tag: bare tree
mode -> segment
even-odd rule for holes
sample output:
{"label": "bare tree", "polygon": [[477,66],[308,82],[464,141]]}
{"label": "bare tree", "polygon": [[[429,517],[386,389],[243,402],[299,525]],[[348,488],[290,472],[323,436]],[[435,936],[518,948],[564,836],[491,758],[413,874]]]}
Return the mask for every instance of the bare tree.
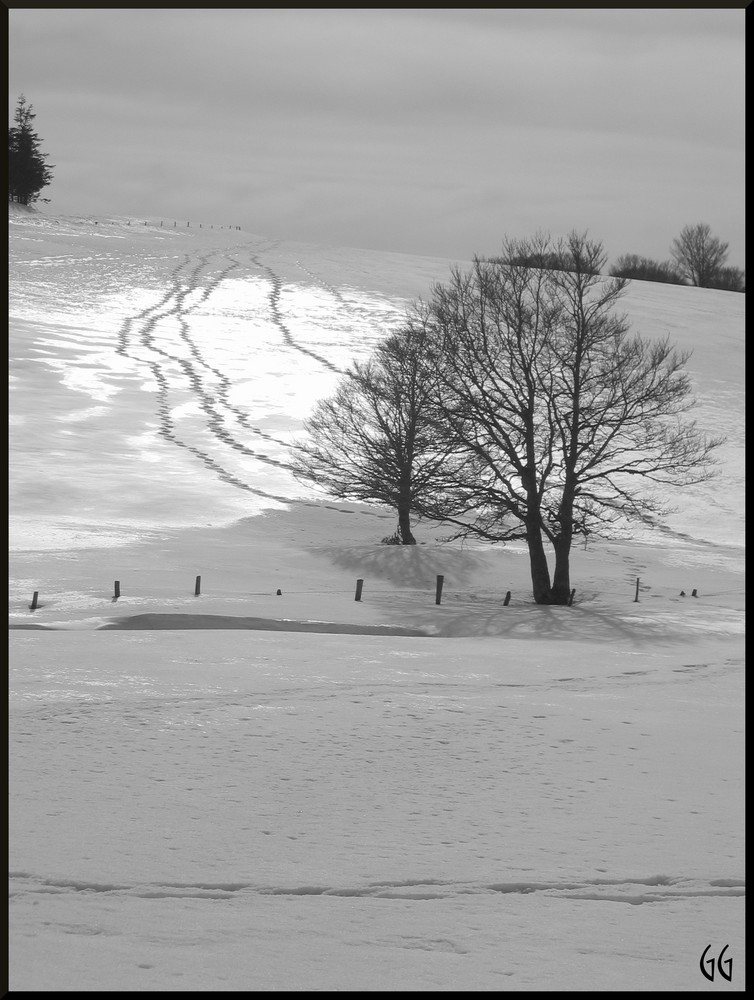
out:
{"label": "bare tree", "polygon": [[[437,389],[436,403],[450,441],[467,457],[466,476],[454,499],[457,509],[476,509],[474,518],[448,511],[445,519],[457,525],[458,535],[475,535],[497,541],[524,539],[528,545],[533,593],[536,603],[570,603],[570,553],[574,537],[607,532],[611,524],[623,518],[651,519],[666,510],[663,498],[650,488],[689,485],[709,478],[711,453],[722,442],[705,438],[692,423],[679,419],[693,404],[685,364],[689,355],[675,353],[667,342],[653,343],[628,335],[628,323],[612,312],[627,284],[624,279],[600,279],[606,259],[602,245],[574,232],[553,247],[548,236],[505,243],[503,256],[495,262],[476,259],[470,272],[452,271],[450,283],[436,286],[428,307],[435,326],[432,349]],[[567,260],[567,269],[557,271],[509,264],[505,260],[540,260],[553,251]],[[546,542],[555,550],[554,575],[550,578]]]}
{"label": "bare tree", "polygon": [[740,292],[745,292],[745,272],[737,267],[731,266],[727,266],[719,269],[714,278],[712,287],[719,289]]}
{"label": "bare tree", "polygon": [[[399,543],[410,546],[416,543],[412,530],[412,517],[419,503],[425,511],[434,511],[439,498],[444,497],[448,485],[454,482],[463,463],[454,456],[452,447],[444,438],[434,414],[435,376],[427,362],[427,330],[418,310],[412,321],[378,345],[372,357],[365,363],[354,363],[339,383],[333,396],[319,402],[305,426],[309,438],[300,442],[293,465],[295,475],[302,481],[314,481],[335,497],[383,504],[397,511]],[[444,499],[444,509],[461,510],[449,499]]]}
{"label": "bare tree", "polygon": [[710,226],[704,222],[699,224],[685,226],[678,237],[673,240],[670,250],[671,256],[681,273],[690,280],[693,285],[701,287],[714,287],[714,280],[725,263],[728,255],[728,243],[724,243],[711,234]]}

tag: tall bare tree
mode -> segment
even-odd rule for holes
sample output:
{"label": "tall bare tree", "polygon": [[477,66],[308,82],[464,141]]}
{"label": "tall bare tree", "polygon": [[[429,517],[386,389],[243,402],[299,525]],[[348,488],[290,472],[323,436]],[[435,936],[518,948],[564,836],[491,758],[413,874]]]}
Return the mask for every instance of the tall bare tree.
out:
{"label": "tall bare tree", "polygon": [[[435,376],[427,362],[427,330],[418,312],[411,322],[379,344],[367,363],[354,363],[338,384],[332,396],[319,402],[305,425],[307,438],[299,442],[293,463],[294,473],[302,481],[315,482],[335,497],[383,504],[397,511],[398,535],[401,544],[414,545],[412,518],[420,503],[423,511],[434,511],[440,497],[444,497],[448,485],[455,482],[463,462],[454,455],[452,446],[442,434],[434,414]],[[462,508],[445,498],[443,508],[458,513]]]}
{"label": "tall bare tree", "polygon": [[710,226],[704,222],[685,226],[678,237],[673,240],[670,250],[671,256],[680,271],[693,285],[701,287],[715,287],[715,279],[725,263],[728,255],[728,245],[711,234]]}
{"label": "tall bare tree", "polygon": [[[709,478],[711,454],[721,441],[708,439],[681,416],[693,406],[685,354],[676,353],[667,341],[654,343],[629,334],[626,319],[612,312],[628,283],[623,279],[601,279],[606,259],[602,245],[576,232],[554,246],[548,236],[505,243],[502,257],[493,262],[476,259],[470,272],[452,271],[450,283],[436,286],[428,305],[434,327],[431,356],[436,377],[436,406],[448,440],[467,458],[464,480],[453,499],[457,509],[476,509],[475,517],[461,516],[449,509],[445,519],[457,525],[458,532],[500,541],[523,539],[528,545],[533,593],[536,603],[568,604],[571,596],[570,555],[574,537],[605,533],[611,524],[622,518],[652,519],[665,510],[664,497],[655,491],[696,483]],[[545,260],[554,252],[566,266],[556,271],[506,261]],[[554,550],[554,572],[551,579],[546,544]]]}

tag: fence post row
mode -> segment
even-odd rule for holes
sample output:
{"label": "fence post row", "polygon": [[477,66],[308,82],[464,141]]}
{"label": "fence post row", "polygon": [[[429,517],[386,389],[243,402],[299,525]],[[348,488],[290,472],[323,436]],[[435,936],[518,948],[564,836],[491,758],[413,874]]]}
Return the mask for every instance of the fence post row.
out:
{"label": "fence post row", "polygon": [[[444,575],[436,575],[435,605],[440,605],[444,583]],[[356,581],[355,601],[360,602],[362,598],[364,579],[359,577]],[[32,600],[29,609],[34,612],[39,606],[39,591],[34,590]],[[201,575],[196,575],[195,580],[194,596],[201,596]],[[117,601],[121,597],[120,580],[115,580],[113,601]],[[636,578],[634,604],[639,602],[640,578]],[[509,606],[512,594],[510,590],[505,593],[503,607]],[[572,606],[576,588],[570,590],[568,606]],[[698,591],[695,587],[692,591],[691,597],[698,598]],[[276,596],[282,596],[282,589],[276,589]],[[686,592],[681,589],[680,596],[685,598]]]}

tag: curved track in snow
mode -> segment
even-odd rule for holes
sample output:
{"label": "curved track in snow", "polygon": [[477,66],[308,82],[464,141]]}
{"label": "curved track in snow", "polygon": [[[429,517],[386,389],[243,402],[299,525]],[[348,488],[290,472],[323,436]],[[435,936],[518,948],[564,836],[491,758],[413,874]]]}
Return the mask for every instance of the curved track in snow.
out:
{"label": "curved track in snow", "polygon": [[[259,489],[228,470],[216,457],[186,439],[184,432],[180,432],[172,415],[171,399],[177,394],[188,394],[191,400],[197,403],[205,415],[205,428],[218,443],[231,448],[257,461],[283,469],[290,469],[290,464],[249,447],[232,428],[232,421],[253,434],[288,448],[288,444],[265,433],[251,423],[246,413],[229,402],[229,394],[232,384],[226,375],[208,362],[190,334],[188,315],[209,298],[212,293],[241,263],[228,252],[212,251],[193,258],[186,254],[170,275],[170,286],[159,301],[124,321],[119,332],[117,353],[148,366],[158,386],[157,403],[160,436],[177,446],[188,450],[221,479],[229,484],[258,496],[290,503],[290,498]],[[161,345],[160,322],[171,319],[177,320],[180,338],[188,349],[191,358],[181,357]],[[219,258],[224,258],[226,265],[216,274],[207,276],[208,267]]]}
{"label": "curved track in snow", "polygon": [[280,299],[283,282],[279,275],[271,268],[260,260],[256,254],[250,252],[249,256],[252,262],[268,276],[272,286],[269,296],[269,307],[273,321],[282,334],[285,345],[309,357],[336,374],[343,374],[343,371],[323,356],[301,345],[292,335],[284,320],[280,307]]}
{"label": "curved track in snow", "polygon": [[[225,372],[209,361],[191,327],[191,316],[206,302],[225,280],[253,271],[268,283],[267,323],[281,338],[281,346],[300,354],[336,375],[343,375],[345,371],[322,354],[303,345],[292,333],[286,321],[280,299],[285,279],[264,258],[265,249],[241,244],[227,248],[207,250],[195,256],[186,252],[168,274],[168,285],[157,302],[124,319],[118,331],[116,353],[148,369],[157,385],[156,408],[159,435],[168,442],[190,453],[223,482],[259,497],[285,503],[310,503],[304,500],[265,490],[249,481],[248,473],[235,469],[228,450],[283,471],[292,472],[292,464],[284,457],[298,446],[266,432],[254,424],[248,412],[230,402],[234,384]],[[316,276],[297,259],[294,263],[341,308],[351,312],[353,307],[338,290]],[[175,413],[179,407],[194,404],[201,411],[202,426],[190,426],[195,417],[184,420]],[[250,445],[249,438],[269,442],[283,456],[277,457]]]}

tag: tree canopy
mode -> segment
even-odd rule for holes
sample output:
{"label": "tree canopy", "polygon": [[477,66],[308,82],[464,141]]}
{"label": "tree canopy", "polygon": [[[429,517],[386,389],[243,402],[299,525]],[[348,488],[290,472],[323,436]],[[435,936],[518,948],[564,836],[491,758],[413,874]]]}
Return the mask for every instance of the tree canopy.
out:
{"label": "tree canopy", "polygon": [[727,260],[728,254],[728,244],[713,236],[709,225],[704,222],[685,226],[678,237],[674,239],[671,245],[671,256],[679,271],[694,285],[701,287],[716,287],[715,280]]}
{"label": "tree canopy", "polygon": [[[574,539],[607,533],[620,520],[654,521],[668,509],[669,491],[711,478],[714,451],[722,440],[707,438],[686,415],[694,403],[685,367],[689,355],[675,351],[668,340],[653,342],[631,334],[626,317],[614,311],[628,283],[624,278],[603,278],[606,256],[602,245],[577,231],[556,243],[541,233],[530,240],[506,240],[502,255],[492,260],[475,259],[468,273],[454,267],[449,281],[435,286],[428,301],[414,304],[403,329],[378,348],[374,364],[359,367],[333,398],[320,405],[308,427],[314,441],[305,452],[306,471],[338,495],[373,500],[400,508],[409,499],[412,512],[453,526],[456,537],[475,536],[493,541],[524,540],[528,546],[533,596],[538,604],[567,604],[571,602],[570,555]],[[417,438],[407,434],[406,403],[418,389],[421,401]],[[400,459],[409,440],[418,441],[409,478]],[[413,342],[412,364],[402,361]],[[554,552],[553,573],[548,562],[548,545]],[[541,265],[557,259],[557,271]]]}
{"label": "tree canopy", "polygon": [[412,517],[419,507],[429,512],[454,476],[459,462],[453,458],[453,448],[434,418],[434,376],[427,363],[427,329],[415,320],[381,342],[367,363],[354,363],[346,372],[332,396],[319,402],[305,426],[309,437],[299,443],[293,465],[296,476],[303,481],[316,482],[337,498],[381,503],[395,510],[398,518],[397,537],[401,544],[416,544],[412,529]]}
{"label": "tree canopy", "polygon": [[[507,242],[500,264],[476,260],[470,273],[453,272],[450,283],[436,287],[429,305],[436,324],[434,365],[440,387],[437,402],[450,435],[461,452],[473,457],[474,475],[460,488],[475,516],[458,521],[462,532],[496,540],[525,539],[529,550],[534,598],[539,603],[566,604],[570,597],[570,550],[575,537],[603,533],[619,519],[651,519],[666,510],[665,487],[686,485],[708,479],[710,455],[719,442],[707,440],[692,424],[679,418],[692,407],[689,378],[684,369],[689,356],[675,352],[668,341],[653,343],[631,335],[625,317],[614,312],[627,281],[601,278],[606,258],[602,245],[574,232],[553,250],[568,266],[556,271],[503,263],[507,260],[540,259],[552,250],[549,237]],[[544,545],[552,546],[556,558],[551,578]]]}

